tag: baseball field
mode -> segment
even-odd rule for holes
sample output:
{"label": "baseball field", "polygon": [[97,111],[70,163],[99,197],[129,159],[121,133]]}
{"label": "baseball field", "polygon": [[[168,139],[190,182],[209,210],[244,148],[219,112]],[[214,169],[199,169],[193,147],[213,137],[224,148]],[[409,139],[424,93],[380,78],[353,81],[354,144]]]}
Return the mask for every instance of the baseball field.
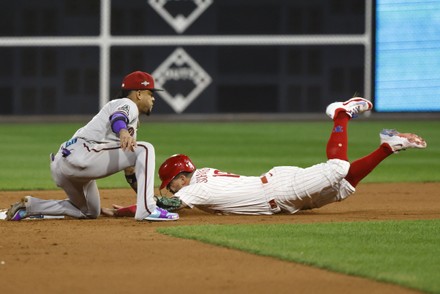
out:
{"label": "baseball field", "polygon": [[[374,150],[379,142],[378,134],[382,128],[394,128],[403,132],[414,132],[426,139],[428,146],[426,150],[408,150],[389,157],[359,185],[355,194],[345,201],[293,215],[253,216],[227,216],[211,215],[195,209],[180,211],[180,221],[162,223],[138,222],[128,218],[111,218],[101,217],[96,220],[51,219],[14,222],[0,221],[0,280],[3,293],[138,293],[142,292],[189,293],[440,293],[440,172],[440,121],[372,121],[360,119],[349,124],[349,159],[354,160]],[[171,154],[180,153],[189,154],[197,167],[215,167],[225,171],[247,175],[259,175],[274,166],[289,165],[304,167],[325,161],[325,148],[331,127],[330,121],[310,121],[306,122],[240,123],[143,123],[137,138],[155,145],[157,166]],[[0,148],[0,208],[6,208],[27,194],[47,199],[63,199],[66,195],[51,182],[48,153],[56,151],[61,143],[69,138],[82,123],[35,124],[0,124],[0,136],[4,138]],[[102,206],[134,204],[135,196],[121,173],[100,181]]]}

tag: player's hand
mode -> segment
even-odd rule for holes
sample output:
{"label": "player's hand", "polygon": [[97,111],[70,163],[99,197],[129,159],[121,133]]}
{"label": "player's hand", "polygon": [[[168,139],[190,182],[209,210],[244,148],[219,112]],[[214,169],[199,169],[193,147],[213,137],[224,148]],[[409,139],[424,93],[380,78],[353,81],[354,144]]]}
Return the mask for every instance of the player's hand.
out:
{"label": "player's hand", "polygon": [[121,206],[113,204],[113,208],[101,208],[101,215],[109,217],[115,217],[116,211],[121,208],[123,208],[123,206]]}
{"label": "player's hand", "polygon": [[104,208],[101,208],[101,215],[103,216],[110,217],[114,217],[115,215],[115,213],[116,209],[106,208],[102,207]]}
{"label": "player's hand", "polygon": [[123,206],[114,204],[112,206],[114,210],[117,210],[123,208]]}
{"label": "player's hand", "polygon": [[137,145],[136,140],[129,134],[128,130],[124,129],[122,129],[119,133],[120,142],[120,146],[125,152],[125,150],[134,151],[134,150]]}

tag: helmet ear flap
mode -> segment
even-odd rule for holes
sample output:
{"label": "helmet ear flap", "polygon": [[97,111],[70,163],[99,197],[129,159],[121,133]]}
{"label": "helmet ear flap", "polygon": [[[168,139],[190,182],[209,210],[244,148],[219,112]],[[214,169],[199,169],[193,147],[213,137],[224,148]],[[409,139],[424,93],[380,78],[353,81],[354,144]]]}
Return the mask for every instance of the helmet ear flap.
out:
{"label": "helmet ear flap", "polygon": [[183,154],[175,154],[165,160],[160,167],[158,172],[160,178],[162,182],[160,189],[165,188],[176,176],[182,172],[192,172],[196,170],[196,168],[189,157]]}

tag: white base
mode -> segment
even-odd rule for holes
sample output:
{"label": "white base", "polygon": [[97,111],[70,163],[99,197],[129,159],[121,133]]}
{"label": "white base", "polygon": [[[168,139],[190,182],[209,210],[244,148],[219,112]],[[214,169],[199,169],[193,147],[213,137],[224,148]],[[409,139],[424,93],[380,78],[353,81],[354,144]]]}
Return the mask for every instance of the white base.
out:
{"label": "white base", "polygon": [[[39,215],[37,216],[33,216],[23,219],[24,220],[33,220],[50,219],[62,219],[65,217],[63,216],[55,216],[43,215]],[[0,220],[5,220],[6,218],[6,212],[7,210],[3,209],[5,210],[0,210]]]}

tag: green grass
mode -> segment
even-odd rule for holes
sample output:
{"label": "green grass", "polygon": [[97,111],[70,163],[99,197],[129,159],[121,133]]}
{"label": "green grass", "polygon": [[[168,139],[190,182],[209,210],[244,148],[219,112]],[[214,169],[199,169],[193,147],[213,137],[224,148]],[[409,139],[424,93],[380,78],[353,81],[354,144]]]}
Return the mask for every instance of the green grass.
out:
{"label": "green grass", "polygon": [[[365,223],[258,226],[202,226],[166,228],[159,231],[181,237],[191,238],[215,244],[321,267],[340,272],[395,283],[433,293],[440,293],[439,278],[439,221],[413,221],[409,222],[373,222]],[[258,175],[277,165],[290,165],[306,167],[326,160],[325,147],[332,126],[330,122],[223,123],[142,123],[137,139],[150,142],[156,147],[156,166],[171,154],[184,153],[190,156],[198,167],[214,167],[227,171],[247,175]],[[49,170],[49,153],[57,150],[62,142],[70,138],[81,125],[68,123],[52,124],[0,124],[0,137],[4,139],[0,147],[0,190],[18,190],[55,189]],[[388,158],[366,178],[363,182],[413,182],[440,181],[440,121],[417,122],[413,121],[353,121],[349,128],[349,158],[353,160],[367,154],[376,148],[379,142],[378,133],[383,128],[395,128],[401,131],[414,132],[424,137],[428,143],[427,150],[409,150]],[[99,188],[111,188],[128,187],[121,173],[98,181]],[[156,175],[156,186],[160,182]]]}
{"label": "green grass", "polygon": [[439,232],[440,220],[430,220],[428,221],[403,221],[307,224],[247,225],[216,225],[182,226],[159,228],[159,232],[176,237],[194,239],[208,243],[241,250],[257,254],[305,264],[347,274],[365,277],[380,281],[387,282],[432,293],[440,293],[440,236]]}
{"label": "green grass", "polygon": [[[258,175],[277,165],[290,165],[306,167],[326,160],[325,147],[332,126],[330,121],[320,122],[235,123],[143,123],[137,139],[150,142],[156,147],[156,161],[157,167],[168,156],[177,153],[184,153],[190,156],[198,167],[214,167],[227,171],[247,175]],[[68,123],[56,124],[0,124],[0,135],[4,140],[0,147],[0,161],[2,165],[0,172],[0,190],[47,189],[55,188],[50,175],[48,154],[57,150],[62,142],[70,138],[81,125]],[[366,155],[377,147],[379,142],[378,133],[383,128],[395,128],[402,131],[418,133],[428,141],[428,149],[405,151],[386,160],[363,181],[366,182],[407,182],[440,181],[440,159],[440,138],[439,134],[440,122],[435,121],[419,122],[397,121],[381,122],[353,121],[349,128],[349,156],[351,160]],[[122,173],[99,180],[98,185],[102,188],[110,188],[127,187]],[[156,175],[156,186],[159,179]]]}

